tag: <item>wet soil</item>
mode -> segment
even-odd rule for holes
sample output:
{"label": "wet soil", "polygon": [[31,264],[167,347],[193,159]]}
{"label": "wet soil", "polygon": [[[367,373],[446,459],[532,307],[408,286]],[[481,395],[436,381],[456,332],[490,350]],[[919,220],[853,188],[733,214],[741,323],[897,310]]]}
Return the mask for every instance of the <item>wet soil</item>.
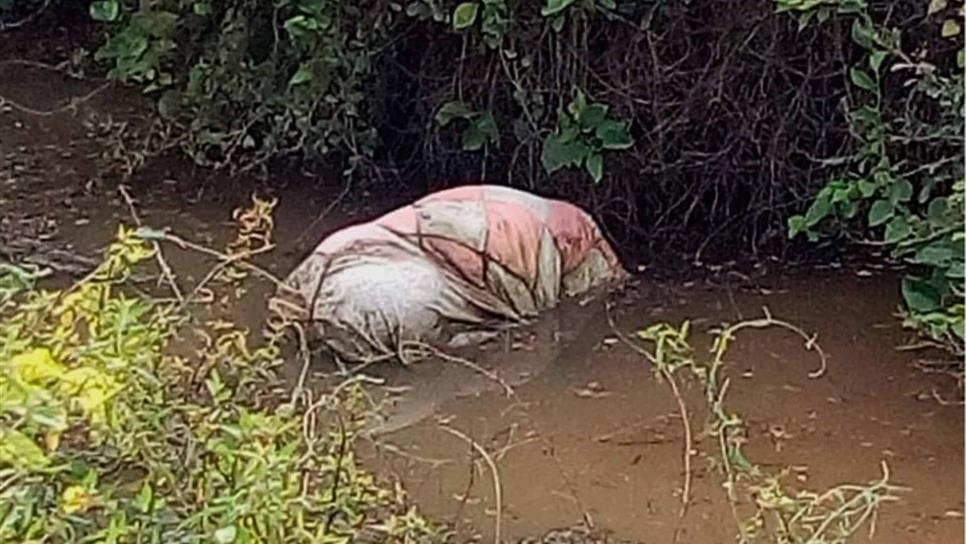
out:
{"label": "wet soil", "polygon": [[[617,341],[600,298],[581,304],[573,302],[544,318],[532,329],[463,354],[499,375],[514,392],[458,362],[428,362],[409,368],[387,365],[366,370],[386,381],[395,402],[366,443],[365,462],[382,476],[399,480],[423,511],[456,527],[460,539],[492,539],[496,506],[489,471],[464,441],[443,428],[457,429],[486,449],[497,463],[502,492],[503,539],[514,540],[585,521],[619,539],[647,542],[689,542],[733,542],[735,530],[717,471],[711,466],[715,446],[706,439],[695,443],[692,498],[686,518],[678,519],[682,478],[682,427],[674,398],[637,353]],[[814,334],[829,357],[827,373],[817,379],[807,377],[819,361],[794,335],[778,330],[745,331],[727,354],[728,404],[744,416],[749,430],[748,456],[767,469],[794,467],[792,482],[800,488],[821,489],[842,483],[864,483],[879,478],[881,461],[888,462],[893,483],[909,487],[897,502],[884,505],[875,521],[875,543],[963,543],[963,407],[936,400],[956,397],[956,384],[945,375],[924,373],[913,365],[926,354],[895,349],[909,339],[892,314],[900,302],[895,273],[875,268],[779,269],[751,277],[721,274],[695,281],[646,275],[620,297],[612,314],[617,330],[626,333],[657,322],[692,319],[700,347],[709,326],[762,316],[762,307]],[[71,79],[41,67],[0,63],[0,98],[18,103],[0,107],[0,241],[12,256],[54,266],[53,283],[70,280],[56,269],[67,262],[81,269],[113,236],[120,222],[132,224],[130,208],[104,176],[104,139],[91,128],[109,118],[119,122],[144,122],[151,110],[136,92],[108,87],[73,109],[44,115],[100,88],[103,82]],[[144,224],[171,228],[187,239],[218,246],[235,237],[230,213],[260,187],[254,180],[217,178],[171,157],[152,161],[128,181]],[[340,193],[337,184],[277,183],[268,192],[279,198],[276,231],[278,249],[258,263],[282,276],[327,232],[389,208],[399,199],[353,194],[321,221],[315,219]],[[189,285],[211,266],[205,258],[169,247],[166,257]],[[234,311],[236,319],[255,326],[264,315],[265,289],[253,291]],[[697,388],[682,384],[696,434],[704,424]],[[67,256],[55,263],[47,257],[57,248]],[[44,242],[25,249],[23,239]],[[871,541],[864,530],[855,541]]]}

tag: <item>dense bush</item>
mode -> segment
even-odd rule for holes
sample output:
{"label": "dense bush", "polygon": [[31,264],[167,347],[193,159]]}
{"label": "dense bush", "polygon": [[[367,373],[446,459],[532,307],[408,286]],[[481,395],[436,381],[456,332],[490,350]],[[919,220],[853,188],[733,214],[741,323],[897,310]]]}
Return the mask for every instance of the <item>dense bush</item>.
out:
{"label": "dense bush", "polygon": [[784,250],[788,234],[803,233],[815,241],[822,233],[887,247],[916,267],[902,287],[911,311],[908,322],[955,344],[962,334],[962,239],[960,234],[962,191],[962,7],[962,2],[868,2],[864,0],[752,0],[721,10],[717,1],[546,0],[542,2],[426,0],[344,2],[337,0],[96,0],[90,4],[90,15],[104,23],[105,40],[96,55],[118,80],[139,83],[155,100],[169,130],[161,131],[201,164],[234,169],[262,169],[274,158],[295,158],[339,165],[340,171],[428,188],[457,179],[504,181],[575,200],[593,210],[619,245],[636,254],[681,249],[701,260],[708,254]]}
{"label": "dense bush", "polygon": [[850,131],[855,143],[851,154],[835,159],[837,173],[817,195],[806,213],[788,218],[790,237],[804,231],[811,240],[832,229],[855,239],[889,248],[894,256],[909,263],[911,270],[901,284],[907,308],[905,323],[924,332],[930,339],[962,356],[966,330],[964,322],[964,256],[966,252],[964,225],[964,101],[962,8],[941,0],[930,2],[926,16],[927,36],[905,38],[900,30],[877,20],[866,3],[854,0],[818,4],[796,0],[778,0],[781,10],[795,12],[802,26],[837,15],[851,27],[851,38],[862,50],[848,70],[852,88],[848,98]]}
{"label": "dense bush", "polygon": [[[276,334],[256,346],[246,331],[220,319],[192,326],[200,341],[187,343],[194,355],[184,356],[176,333],[189,322],[184,307],[129,294],[125,279],[138,263],[151,256],[150,231],[134,232],[121,228],[102,265],[88,277],[65,290],[45,291],[32,288],[30,271],[12,266],[0,271],[0,542],[154,542],[158,543],[407,542],[436,541],[434,529],[413,510],[407,510],[400,492],[380,485],[358,465],[353,453],[356,433],[370,408],[354,387],[321,394],[307,407],[292,399],[272,398],[270,376],[279,359]],[[225,267],[225,287],[231,292],[229,268]]]}

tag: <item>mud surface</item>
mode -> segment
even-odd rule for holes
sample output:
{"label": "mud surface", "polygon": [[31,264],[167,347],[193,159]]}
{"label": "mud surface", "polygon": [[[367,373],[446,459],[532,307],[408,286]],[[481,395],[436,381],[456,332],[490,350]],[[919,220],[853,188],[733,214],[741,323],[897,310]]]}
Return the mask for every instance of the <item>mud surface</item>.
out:
{"label": "mud surface", "polygon": [[[385,478],[398,478],[418,505],[435,518],[453,523],[462,538],[492,539],[496,507],[490,472],[464,441],[443,429],[444,424],[465,434],[487,450],[497,464],[502,491],[503,537],[512,540],[587,521],[618,538],[642,542],[670,542],[676,530],[680,542],[732,542],[736,530],[721,487],[721,475],[710,467],[715,445],[706,439],[694,444],[692,501],[685,519],[678,518],[682,480],[682,427],[673,395],[653,375],[640,355],[616,341],[601,299],[572,303],[542,320],[531,331],[505,336],[466,356],[499,376],[502,384],[458,362],[430,362],[410,368],[380,367],[367,370],[386,380],[397,402],[367,442],[366,462]],[[721,322],[760,317],[765,305],[773,314],[816,334],[829,359],[827,374],[813,380],[807,376],[820,362],[794,334],[773,330],[744,332],[728,353],[729,404],[744,416],[750,432],[747,454],[764,468],[794,467],[792,481],[800,488],[821,489],[842,483],[864,483],[879,478],[881,461],[888,462],[893,483],[909,487],[898,502],[885,504],[875,521],[875,543],[963,543],[963,408],[936,400],[955,397],[955,384],[946,375],[925,373],[914,366],[924,353],[895,350],[909,339],[892,315],[900,302],[895,274],[873,269],[782,270],[750,278],[726,274],[696,282],[645,277],[619,299],[613,312],[616,329],[626,334],[655,322],[693,320],[700,354],[704,331]],[[151,114],[137,93],[107,87],[74,108],[46,115],[100,88],[103,82],[70,79],[39,67],[0,63],[0,97],[17,103],[0,106],[0,254],[52,267],[51,282],[69,281],[68,269],[82,270],[115,234],[119,222],[133,223],[129,206],[103,174],[104,142],[96,129],[107,121],[136,123]],[[142,221],[154,227],[169,227],[188,239],[217,246],[234,237],[230,210],[246,203],[258,184],[246,179],[217,179],[176,159],[153,160],[128,182]],[[356,193],[319,222],[318,214],[341,195],[338,187],[294,183],[282,189],[275,179],[279,203],[276,232],[279,248],[258,263],[282,276],[328,231],[391,207],[394,201]],[[212,264],[199,255],[168,247],[167,258],[188,285]],[[264,314],[265,291],[256,290],[234,312],[241,322],[256,325]],[[683,385],[688,406],[701,406],[697,389]],[[704,416],[696,407],[691,425],[700,433]],[[869,541],[867,528],[854,540]]]}

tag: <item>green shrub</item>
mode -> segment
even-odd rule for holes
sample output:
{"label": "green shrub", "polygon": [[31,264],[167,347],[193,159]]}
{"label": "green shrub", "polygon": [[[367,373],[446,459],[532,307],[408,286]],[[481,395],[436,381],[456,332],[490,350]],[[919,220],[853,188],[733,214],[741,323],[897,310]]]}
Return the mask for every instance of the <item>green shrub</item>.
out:
{"label": "green shrub", "polygon": [[[0,272],[0,542],[186,542],[249,543],[382,541],[429,542],[437,539],[434,528],[405,504],[399,492],[383,487],[357,463],[353,450],[354,438],[369,410],[359,390],[348,386],[340,393],[324,393],[304,410],[296,401],[266,395],[273,366],[279,362],[277,333],[256,344],[234,324],[214,319],[202,325],[189,320],[181,305],[157,302],[145,296],[129,294],[124,281],[138,264],[152,256],[151,246],[139,232],[121,228],[101,267],[68,289],[49,291],[33,288],[31,271],[10,266]],[[188,357],[179,339],[187,331],[197,332],[202,340]],[[229,286],[236,274],[222,276]]]}
{"label": "green shrub", "polygon": [[905,323],[956,354],[962,354],[966,328],[964,305],[964,256],[966,249],[964,226],[964,195],[966,191],[963,157],[964,95],[962,31],[956,6],[940,0],[928,4],[927,21],[931,22],[926,40],[929,56],[921,58],[906,52],[911,46],[902,44],[900,31],[877,22],[866,2],[855,0],[821,3],[792,0],[777,0],[778,9],[796,14],[802,26],[836,16],[851,26],[852,39],[864,53],[847,69],[852,88],[849,118],[854,145],[852,154],[836,160],[842,169],[815,197],[806,213],[788,218],[789,237],[804,233],[812,240],[834,230],[857,240],[888,248],[893,256],[906,262],[910,268],[901,285],[906,306]]}

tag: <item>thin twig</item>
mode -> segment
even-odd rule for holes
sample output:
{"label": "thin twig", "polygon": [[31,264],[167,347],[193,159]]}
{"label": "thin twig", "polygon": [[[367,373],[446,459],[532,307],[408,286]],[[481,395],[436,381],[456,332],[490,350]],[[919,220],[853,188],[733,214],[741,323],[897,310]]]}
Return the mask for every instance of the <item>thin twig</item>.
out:
{"label": "thin twig", "polygon": [[52,0],[44,0],[44,3],[34,11],[18,20],[10,23],[4,23],[0,22],[0,32],[18,28],[27,24],[34,20],[50,6]]}
{"label": "thin twig", "polygon": [[[179,303],[184,303],[184,298],[175,278],[173,271],[164,257],[163,252],[158,241],[153,239],[149,241],[154,249],[155,258],[162,273],[161,278],[167,282]],[[136,208],[135,203],[126,186],[122,184],[117,188],[128,207],[133,220],[138,227],[142,227],[143,225]]]}
{"label": "thin twig", "polygon": [[494,535],[494,544],[501,544],[502,506],[502,487],[500,478],[496,463],[484,448],[474,440],[459,430],[441,424],[440,428],[452,435],[459,438],[468,444],[477,452],[478,452],[488,465],[491,473],[494,489],[496,508]]}
{"label": "thin twig", "polygon": [[682,518],[686,515],[690,499],[690,492],[692,479],[691,454],[693,447],[693,437],[686,405],[681,395],[674,376],[668,371],[662,369],[662,374],[667,381],[677,402],[684,430],[685,444],[683,456],[684,474],[684,481],[682,495],[682,503],[678,518]]}
{"label": "thin twig", "polygon": [[[665,369],[661,369],[661,374],[668,382],[678,406],[684,432],[685,442],[683,456],[684,477],[681,508],[679,512],[679,519],[686,515],[690,500],[690,493],[692,477],[691,458],[691,452],[693,448],[693,435],[690,425],[687,408],[673,375]],[[622,342],[638,353],[642,355],[652,363],[654,363],[653,355],[633,342],[618,330],[610,312],[610,305],[605,303],[605,312],[612,331]],[[677,538],[677,531],[675,531],[675,541]]]}
{"label": "thin twig", "polygon": [[7,105],[23,113],[38,116],[51,116],[73,110],[81,104],[92,99],[98,94],[109,87],[112,82],[108,81],[86,94],[79,97],[70,99],[67,105],[50,110],[40,110],[23,105],[6,97],[0,96],[0,107]]}
{"label": "thin twig", "polygon": [[328,215],[338,204],[342,202],[349,192],[351,187],[351,182],[347,181],[341,193],[325,207],[308,226],[303,229],[301,233],[297,236],[293,247],[298,247],[301,242],[308,233],[318,224],[325,219]]}
{"label": "thin twig", "polygon": [[271,282],[282,291],[292,294],[298,294],[297,290],[286,284],[276,276],[270,272],[252,263],[243,260],[259,253],[267,252],[274,248],[274,244],[267,244],[257,249],[233,255],[227,254],[189,241],[179,236],[168,233],[164,233],[162,239],[168,241],[177,245],[183,249],[190,249],[208,255],[215,257],[229,264],[236,264],[255,273]]}

